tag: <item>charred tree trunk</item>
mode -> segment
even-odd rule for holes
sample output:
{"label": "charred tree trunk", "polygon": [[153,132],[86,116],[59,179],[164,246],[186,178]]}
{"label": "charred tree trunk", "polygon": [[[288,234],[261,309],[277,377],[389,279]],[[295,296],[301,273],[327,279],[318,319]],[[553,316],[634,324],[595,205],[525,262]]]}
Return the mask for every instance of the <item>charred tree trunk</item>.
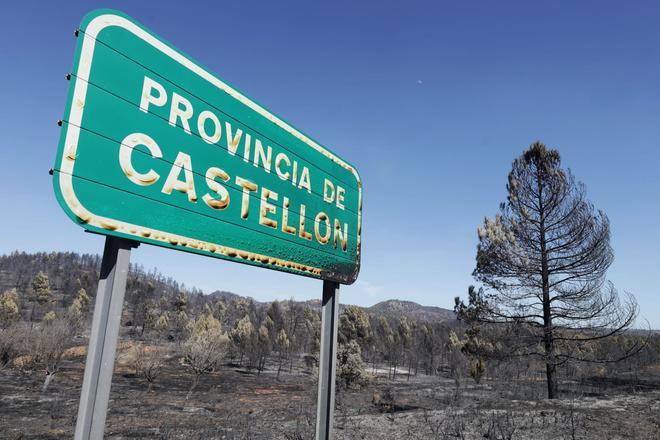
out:
{"label": "charred tree trunk", "polygon": [[42,393],[45,393],[53,379],[56,372],[57,371],[47,371],[46,374],[46,378],[42,387]]}
{"label": "charred tree trunk", "polygon": [[542,302],[543,310],[543,337],[545,354],[546,372],[548,399],[554,399],[557,397],[557,383],[553,328],[552,323],[549,274],[547,245],[545,225],[545,208],[543,200],[543,182],[540,168],[537,172],[538,201],[539,219],[539,237],[541,265]]}
{"label": "charred tree trunk", "polygon": [[199,381],[199,376],[200,375],[196,374],[193,376],[193,380],[190,388],[187,394],[185,399],[188,400],[189,400],[193,393]]}

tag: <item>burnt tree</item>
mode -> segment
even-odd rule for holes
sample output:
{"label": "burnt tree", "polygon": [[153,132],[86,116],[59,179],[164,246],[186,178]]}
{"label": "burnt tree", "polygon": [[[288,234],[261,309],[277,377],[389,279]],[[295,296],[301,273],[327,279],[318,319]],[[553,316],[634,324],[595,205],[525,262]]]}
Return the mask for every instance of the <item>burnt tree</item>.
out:
{"label": "burnt tree", "polygon": [[485,323],[505,323],[518,329],[516,343],[509,347],[516,356],[539,356],[546,365],[548,399],[558,397],[557,366],[568,361],[609,361],[588,356],[589,350],[580,349],[602,339],[622,333],[635,321],[638,308],[634,298],[627,293],[622,300],[613,285],[605,280],[606,272],[613,260],[613,252],[610,246],[610,223],[604,212],[596,210],[586,198],[584,185],[576,181],[570,171],[562,169],[559,152],[536,141],[514,162],[508,177],[508,198],[494,219],[487,218],[478,230],[479,239],[474,276],[486,289],[470,289],[468,305],[457,299],[458,316],[470,321]]}

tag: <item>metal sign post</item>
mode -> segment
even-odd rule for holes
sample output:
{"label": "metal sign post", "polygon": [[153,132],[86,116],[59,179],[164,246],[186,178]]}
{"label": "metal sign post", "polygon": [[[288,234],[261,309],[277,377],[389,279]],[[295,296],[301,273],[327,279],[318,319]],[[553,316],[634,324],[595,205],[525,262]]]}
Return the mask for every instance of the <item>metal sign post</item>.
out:
{"label": "metal sign post", "polygon": [[337,343],[339,297],[339,283],[324,280],[323,287],[321,339],[319,369],[317,405],[316,434],[316,440],[327,440],[331,439],[335,397],[335,386]]}
{"label": "metal sign post", "polygon": [[137,243],[128,240],[107,236],[106,238],[96,299],[90,338],[75,433],[75,440],[102,439],[103,437],[120,323],[128,271],[131,248],[137,247]]}

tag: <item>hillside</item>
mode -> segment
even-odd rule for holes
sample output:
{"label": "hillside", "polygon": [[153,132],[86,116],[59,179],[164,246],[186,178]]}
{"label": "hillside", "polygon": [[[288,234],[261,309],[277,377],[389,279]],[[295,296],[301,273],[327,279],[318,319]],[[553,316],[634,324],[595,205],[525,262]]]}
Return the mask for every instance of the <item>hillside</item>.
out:
{"label": "hillside", "polygon": [[227,291],[223,291],[217,290],[205,296],[211,300],[222,300],[227,302],[239,299],[246,299],[246,298],[238,294],[231,292]]}
{"label": "hillside", "polygon": [[[416,320],[431,322],[443,322],[457,319],[455,313],[451,310],[433,306],[424,306],[414,302],[410,301],[391,299],[376,304],[370,307],[361,307],[369,314],[373,316],[384,316],[396,320],[405,317]],[[207,295],[208,299],[230,301],[240,299],[251,299],[232,292],[222,291],[216,291]],[[321,302],[318,298],[305,301],[294,301],[296,304],[316,310],[320,310]],[[261,305],[266,304],[252,299],[257,304]],[[340,312],[346,305],[340,304]]]}
{"label": "hillside", "polygon": [[424,306],[411,301],[397,300],[388,300],[376,304],[366,309],[371,314],[378,316],[386,316],[398,319],[403,316],[417,320],[432,322],[441,322],[455,319],[455,314],[452,310],[431,306]]}
{"label": "hillside", "polygon": [[[93,297],[95,293],[101,258],[97,255],[80,254],[68,252],[34,253],[15,252],[0,256],[0,293],[16,286],[20,296],[27,300],[31,282],[39,271],[45,272],[49,277],[54,296],[61,308],[68,306],[76,293],[82,287]],[[219,290],[206,294],[195,288],[185,288],[183,284],[153,269],[147,271],[142,266],[131,264],[126,296],[127,310],[133,321],[136,317],[135,310],[143,307],[146,300],[144,290],[149,289],[152,299],[165,298],[173,298],[180,290],[188,291],[190,303],[198,305],[222,299],[227,302],[243,299],[251,301],[260,306],[267,304],[233,292]],[[391,299],[363,309],[373,316],[385,316],[395,320],[404,317],[431,322],[442,322],[456,319],[453,311],[439,307],[425,306],[409,301]],[[320,309],[321,304],[319,298],[305,301],[293,301],[299,306]],[[22,301],[23,311],[27,313],[28,301]]]}

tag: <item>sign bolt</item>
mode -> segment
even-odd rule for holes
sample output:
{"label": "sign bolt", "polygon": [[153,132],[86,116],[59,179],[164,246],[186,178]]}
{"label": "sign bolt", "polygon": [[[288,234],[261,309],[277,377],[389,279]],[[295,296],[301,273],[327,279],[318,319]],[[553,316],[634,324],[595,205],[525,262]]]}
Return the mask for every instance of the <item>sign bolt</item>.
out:
{"label": "sign bolt", "polygon": [[61,127],[63,123],[63,122],[61,119],[57,121],[57,125]]}
{"label": "sign bolt", "polygon": [[65,78],[67,79],[65,80],[71,80],[71,75],[72,74],[68,73]]}
{"label": "sign bolt", "polygon": [[79,36],[79,29],[76,29],[74,32],[74,36],[77,37]]}

